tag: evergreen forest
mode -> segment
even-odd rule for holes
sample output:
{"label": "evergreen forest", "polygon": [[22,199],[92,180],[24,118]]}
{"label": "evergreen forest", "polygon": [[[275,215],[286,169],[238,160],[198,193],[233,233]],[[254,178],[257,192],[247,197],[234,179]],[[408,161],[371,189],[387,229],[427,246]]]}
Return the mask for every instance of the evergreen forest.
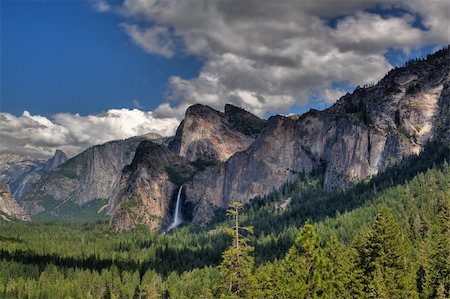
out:
{"label": "evergreen forest", "polygon": [[35,221],[31,223],[0,221],[0,298],[446,298],[450,298],[450,153],[449,147],[433,142],[418,156],[414,156],[372,178],[357,183],[344,190],[325,192],[323,188],[324,171],[320,168],[309,174],[303,174],[294,182],[287,184],[263,198],[256,198],[248,205],[232,203],[229,209],[218,212],[213,221],[202,227],[186,223],[170,234],[155,234],[142,227],[127,232],[113,233],[108,222],[80,223]]}

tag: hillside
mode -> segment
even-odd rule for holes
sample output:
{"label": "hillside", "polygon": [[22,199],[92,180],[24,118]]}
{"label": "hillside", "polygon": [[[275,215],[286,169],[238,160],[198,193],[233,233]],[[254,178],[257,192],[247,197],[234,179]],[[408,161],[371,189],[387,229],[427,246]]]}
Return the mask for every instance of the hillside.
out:
{"label": "hillside", "polygon": [[114,141],[92,147],[70,159],[37,181],[19,202],[29,214],[40,219],[81,220],[90,220],[107,219],[106,215],[108,202],[124,166],[130,163],[140,142],[149,138],[161,138],[152,134],[147,136],[134,137],[124,140]]}
{"label": "hillside", "polygon": [[[254,284],[250,290],[266,298],[272,298],[274,293],[295,291],[292,287],[302,288],[302,279],[283,284],[283,277],[293,279],[298,276],[286,276],[284,271],[289,271],[291,258],[300,262],[306,257],[294,250],[303,244],[313,244],[316,254],[320,254],[328,266],[319,270],[327,285],[337,278],[329,273],[340,273],[339,281],[346,281],[346,284],[329,286],[330,296],[350,296],[354,298],[365,298],[370,281],[354,280],[352,277],[364,269],[362,244],[371,244],[370,232],[379,228],[374,224],[386,225],[395,233],[392,238],[402,238],[402,250],[405,264],[398,265],[408,268],[395,275],[405,275],[405,288],[398,290],[408,294],[407,298],[435,298],[437,293],[448,294],[450,285],[446,285],[446,272],[436,272],[443,265],[437,257],[450,254],[450,247],[445,247],[445,236],[441,232],[448,232],[449,222],[442,217],[450,212],[450,169],[447,162],[450,157],[449,147],[432,144],[420,155],[406,160],[401,165],[390,168],[369,181],[354,186],[344,191],[323,192],[324,171],[318,171],[306,176],[259,201],[245,207],[241,216],[242,225],[254,225],[255,234],[250,238],[250,244],[254,246],[255,267],[249,267]],[[193,225],[185,226],[169,235],[153,234],[141,229],[119,234],[107,234],[110,228],[102,224],[78,226],[0,223],[0,293],[7,297],[22,294],[22,283],[30,284],[29,294],[56,294],[63,297],[80,293],[92,292],[95,296],[137,294],[144,290],[166,298],[178,297],[190,298],[227,293],[219,286],[223,283],[220,268],[215,267],[222,261],[221,255],[230,241],[220,228],[230,223],[222,213],[204,229]],[[389,282],[389,276],[377,280],[382,284],[371,290],[380,293],[380,287]],[[307,226],[301,228],[307,218],[314,223],[313,231]],[[378,215],[387,215],[390,222],[382,223]],[[311,288],[320,293],[324,290],[317,286]],[[450,271],[445,263],[442,271]],[[111,285],[111,276],[117,277]],[[398,288],[392,286],[389,290],[394,291]],[[23,275],[20,281],[17,275]]]}

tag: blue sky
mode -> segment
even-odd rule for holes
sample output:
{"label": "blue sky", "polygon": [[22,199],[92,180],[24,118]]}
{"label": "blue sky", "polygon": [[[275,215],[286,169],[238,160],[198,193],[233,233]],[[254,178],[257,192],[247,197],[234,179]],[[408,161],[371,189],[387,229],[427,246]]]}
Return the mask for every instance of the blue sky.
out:
{"label": "blue sky", "polygon": [[2,0],[1,21],[1,110],[19,115],[25,110],[38,114],[49,116],[61,112],[88,114],[101,112],[113,108],[134,108],[133,101],[137,101],[142,105],[141,109],[152,110],[162,102],[167,86],[167,78],[174,75],[190,78],[198,74],[201,64],[198,58],[181,55],[169,59],[158,55],[149,55],[132,43],[124,31],[119,28],[120,18],[112,14],[100,14],[92,9],[92,3],[85,1],[22,1]]}
{"label": "blue sky", "polygon": [[[201,58],[181,53],[170,58],[157,55],[150,55],[134,44],[119,26],[122,21],[120,16],[113,14],[100,14],[93,9],[91,1],[70,1],[2,0],[1,21],[2,50],[1,55],[1,110],[18,115],[27,110],[33,113],[48,116],[62,112],[86,114],[98,113],[113,108],[132,108],[138,105],[140,109],[153,110],[165,100],[168,78],[175,75],[189,80],[198,75],[202,65]],[[406,54],[400,49],[388,49],[385,55],[392,66],[402,65],[409,58],[423,56],[436,49],[436,45],[427,45]],[[292,112],[306,111],[311,107],[320,109],[326,107],[327,103],[312,101],[306,105],[293,105]],[[369,9],[382,15],[397,15],[403,11],[398,9],[382,10],[378,8]],[[348,83],[344,89],[349,92],[355,87]],[[330,25],[335,26],[336,20],[344,18],[341,16],[330,21]],[[418,27],[423,27],[419,19],[414,25]]]}
{"label": "blue sky", "polygon": [[303,1],[181,0],[0,0],[1,9],[0,152],[15,152],[37,157],[48,157],[58,148],[75,154],[90,146],[111,140],[125,138],[153,131],[167,136],[174,133],[187,107],[198,102],[221,110],[227,102],[242,107],[262,117],[278,114],[302,113],[312,108],[325,109],[358,85],[377,82],[393,67],[402,65],[409,59],[424,56],[450,43],[450,3],[446,0],[340,0]]}

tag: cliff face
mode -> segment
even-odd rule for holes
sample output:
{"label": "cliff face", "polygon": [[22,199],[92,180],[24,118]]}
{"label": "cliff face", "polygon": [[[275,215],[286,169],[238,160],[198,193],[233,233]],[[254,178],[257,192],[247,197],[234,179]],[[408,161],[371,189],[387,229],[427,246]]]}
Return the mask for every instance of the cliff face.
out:
{"label": "cliff face", "polygon": [[124,168],[118,184],[115,189],[110,205],[111,223],[116,231],[127,230],[133,228],[137,225],[144,225],[153,230],[158,230],[169,223],[171,216],[169,213],[169,208],[171,200],[179,187],[176,185],[177,177],[193,171],[193,167],[188,164],[185,160],[165,147],[149,141],[142,141],[136,151],[136,154],[131,164]]}
{"label": "cliff face", "polygon": [[245,150],[255,139],[264,124],[264,121],[244,110],[230,105],[225,106],[225,114],[206,106],[198,104],[192,106],[187,109],[184,119],[177,130],[174,140],[169,144],[169,148],[189,161],[194,161],[198,159],[222,161],[226,161],[231,156],[235,153]]}
{"label": "cliff face", "polygon": [[15,219],[29,222],[30,218],[17,203],[12,194],[11,194],[7,185],[1,182],[0,183],[0,214],[1,220],[12,221],[9,219]]}
{"label": "cliff face", "polygon": [[297,118],[291,118],[278,116],[270,118],[262,132],[247,150],[234,155],[222,165],[216,166],[196,175],[186,188],[187,201],[195,204],[194,222],[204,222],[210,219],[215,209],[226,206],[232,201],[248,202],[257,195],[263,196],[278,188],[287,181],[294,180],[299,172],[308,172],[320,165],[325,165],[325,176],[324,189],[329,190],[345,187],[351,182],[370,176],[410,155],[419,153],[426,142],[434,139],[449,140],[449,80],[450,74],[449,49],[437,52],[426,60],[414,62],[405,67],[393,70],[375,86],[356,89],[354,93],[345,95],[332,107],[324,111],[311,111]]}
{"label": "cliff face", "polygon": [[57,149],[53,157],[47,161],[43,167],[43,168],[45,172],[49,172],[51,171],[68,160],[68,158],[66,154],[62,151]]}
{"label": "cliff face", "polygon": [[52,158],[47,161],[33,159],[14,154],[0,154],[0,179],[7,184],[15,198],[19,199],[23,197],[25,193],[29,190],[33,183],[37,181],[46,173],[51,171],[58,166],[66,161],[67,159],[66,155],[61,151],[57,150]]}
{"label": "cliff face", "polygon": [[44,176],[34,184],[28,193],[22,198],[21,203],[25,210],[33,216],[51,208],[56,205],[54,203],[68,200],[79,206],[83,206],[92,201],[98,199],[109,199],[118,180],[124,166],[129,164],[132,160],[136,149],[139,143],[147,138],[144,137],[135,137],[124,140],[114,141],[92,147],[80,154],[70,159]]}

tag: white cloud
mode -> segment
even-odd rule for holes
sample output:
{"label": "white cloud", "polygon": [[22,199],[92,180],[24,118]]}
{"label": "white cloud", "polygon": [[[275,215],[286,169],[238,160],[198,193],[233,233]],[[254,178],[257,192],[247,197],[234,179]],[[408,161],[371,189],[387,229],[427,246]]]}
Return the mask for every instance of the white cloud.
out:
{"label": "white cloud", "polygon": [[0,153],[9,152],[41,158],[51,156],[56,149],[61,149],[69,153],[76,154],[93,145],[100,144],[108,141],[122,139],[145,134],[151,132],[155,132],[164,136],[173,135],[175,130],[179,123],[177,119],[171,118],[155,118],[152,112],[147,112],[135,109],[111,109],[102,114],[82,116],[75,114],[63,113],[57,114],[51,119],[37,115],[32,115],[26,111],[18,117],[8,113],[0,113]]}
{"label": "white cloud", "polygon": [[103,12],[108,12],[112,10],[112,6],[105,1],[103,0],[94,0],[92,3],[93,8],[98,12],[105,13]]}
{"label": "white cloud", "polygon": [[[267,111],[286,112],[293,106],[306,104],[311,94],[320,95],[325,102],[335,100],[343,91],[334,87],[334,83],[345,81],[355,86],[378,81],[391,67],[384,55],[388,48],[399,48],[406,51],[430,43],[444,44],[450,42],[448,34],[450,4],[444,0],[385,0],[381,2],[377,0],[274,1],[270,0],[246,1],[239,0],[219,1],[175,0],[125,0],[121,8],[122,14],[130,20],[147,21],[160,30],[171,28],[172,34],[163,34],[170,46],[170,56],[175,53],[173,37],[184,43],[180,51],[201,57],[205,62],[197,78],[187,80],[176,76],[169,79],[169,99],[155,111],[156,115],[181,117],[187,105],[199,102],[217,108],[222,108],[224,103],[230,102],[246,108],[260,115]],[[399,7],[409,12],[393,16],[370,13],[365,10],[376,5],[384,9]],[[418,13],[428,30],[424,31],[412,26]],[[337,18],[333,27],[328,25],[326,20]],[[152,32],[149,45],[155,44]],[[144,35],[145,30],[133,27]],[[145,49],[145,42],[138,42]],[[154,54],[158,51],[148,50]]]}
{"label": "white cloud", "polygon": [[172,57],[174,54],[174,44],[171,38],[169,29],[165,27],[157,26],[150,27],[146,28],[142,28],[137,25],[133,24],[122,23],[121,26],[136,44],[138,45],[148,53],[158,54],[162,56],[168,57]]}
{"label": "white cloud", "polygon": [[[103,0],[93,0],[93,6],[96,11],[118,13],[124,18],[121,28],[129,35],[133,42],[147,52],[170,58],[179,53],[198,56],[205,62],[196,78],[187,79],[176,76],[169,78],[168,99],[151,113],[133,109],[110,110],[102,114],[84,116],[69,114],[57,114],[51,119],[26,112],[19,117],[6,113],[0,113],[0,152],[14,152],[36,156],[48,156],[57,148],[76,153],[92,145],[116,139],[121,139],[154,131],[163,135],[172,135],[187,107],[195,103],[202,103],[220,109],[228,102],[248,109],[258,115],[268,112],[288,113],[292,107],[308,103],[312,96],[321,98],[326,104],[332,102],[345,93],[334,83],[342,81],[355,86],[378,81],[391,67],[384,55],[388,48],[400,48],[406,52],[427,44],[449,44],[450,4],[447,0],[340,0],[305,1],[241,0],[213,1],[187,0],[126,0],[119,6]],[[376,6],[382,9],[400,7],[408,12],[393,16],[377,14],[366,10]],[[414,26],[418,16],[427,30],[422,30]],[[328,25],[330,20],[334,22],[333,26]]]}

